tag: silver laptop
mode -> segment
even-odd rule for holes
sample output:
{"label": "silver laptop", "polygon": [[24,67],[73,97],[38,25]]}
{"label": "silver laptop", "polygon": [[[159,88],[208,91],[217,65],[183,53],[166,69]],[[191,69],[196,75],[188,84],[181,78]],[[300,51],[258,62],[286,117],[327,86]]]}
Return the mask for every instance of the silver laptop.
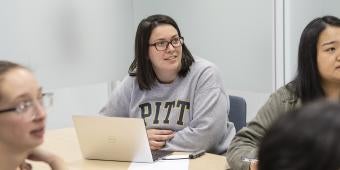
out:
{"label": "silver laptop", "polygon": [[73,115],[73,120],[78,139],[83,157],[87,159],[108,160],[138,162],[152,162],[172,153],[168,151],[159,151],[152,153],[149,144],[143,119],[139,118],[128,118],[116,117],[96,116]]}

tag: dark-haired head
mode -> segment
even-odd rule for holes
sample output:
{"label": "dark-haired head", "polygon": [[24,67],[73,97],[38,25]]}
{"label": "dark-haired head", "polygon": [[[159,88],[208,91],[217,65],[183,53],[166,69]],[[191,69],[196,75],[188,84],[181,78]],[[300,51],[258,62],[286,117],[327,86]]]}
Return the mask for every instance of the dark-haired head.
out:
{"label": "dark-haired head", "polygon": [[[170,17],[165,15],[152,15],[142,20],[139,24],[136,32],[135,41],[135,56],[133,61],[130,66],[129,71],[130,75],[135,75],[137,79],[140,89],[145,90],[150,90],[151,88],[157,80],[157,77],[154,70],[151,62],[149,58],[149,46],[150,48],[149,42],[152,31],[158,26],[167,24],[173,26],[177,31],[178,36],[182,37],[180,30],[178,26],[174,20]],[[182,52],[181,67],[178,73],[178,76],[183,77],[189,72],[191,64],[194,62],[194,59],[188,48],[186,46],[184,42],[182,45]]]}
{"label": "dark-haired head", "polygon": [[302,102],[305,103],[316,99],[325,96],[324,90],[321,84],[321,80],[320,73],[318,68],[317,59],[318,48],[317,47],[318,41],[321,33],[329,26],[340,27],[340,20],[333,16],[323,16],[325,17],[316,18],[309,23],[305,28],[301,36],[300,41],[298,55],[298,64],[297,75],[293,81],[296,87],[296,92],[297,96],[301,98]]}
{"label": "dark-haired head", "polygon": [[298,110],[293,111],[283,115],[276,121],[268,131],[262,141],[260,146],[258,166],[260,170],[336,170],[340,169],[340,147],[339,143],[340,139],[340,104],[337,102],[323,101],[319,101],[309,104]]}

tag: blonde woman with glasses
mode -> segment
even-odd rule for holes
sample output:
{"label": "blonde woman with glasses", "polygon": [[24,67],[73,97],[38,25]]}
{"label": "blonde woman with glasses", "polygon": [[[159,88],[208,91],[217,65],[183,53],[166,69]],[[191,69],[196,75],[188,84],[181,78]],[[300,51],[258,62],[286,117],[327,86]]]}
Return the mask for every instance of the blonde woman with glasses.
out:
{"label": "blonde woman with glasses", "polygon": [[47,162],[52,170],[62,170],[67,169],[62,159],[55,155],[41,149],[37,149],[37,146],[43,143],[45,129],[46,113],[45,109],[52,104],[52,94],[44,94],[36,79],[30,70],[22,66],[15,63],[0,60],[0,170],[29,170],[33,167],[25,161],[27,160]]}

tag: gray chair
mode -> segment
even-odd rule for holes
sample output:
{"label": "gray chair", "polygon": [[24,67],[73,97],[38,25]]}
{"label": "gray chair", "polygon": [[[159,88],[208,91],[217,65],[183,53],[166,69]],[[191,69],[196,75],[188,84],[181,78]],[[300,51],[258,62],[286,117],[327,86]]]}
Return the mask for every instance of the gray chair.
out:
{"label": "gray chair", "polygon": [[229,117],[229,121],[233,122],[237,133],[242,127],[246,126],[246,102],[244,98],[237,96],[235,96],[229,95],[230,105]]}

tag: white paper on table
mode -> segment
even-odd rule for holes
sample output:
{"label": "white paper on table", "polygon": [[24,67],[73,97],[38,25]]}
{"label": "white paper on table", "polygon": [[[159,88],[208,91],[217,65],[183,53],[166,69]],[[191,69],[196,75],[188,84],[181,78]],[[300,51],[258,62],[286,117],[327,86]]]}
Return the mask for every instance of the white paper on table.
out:
{"label": "white paper on table", "polygon": [[189,166],[189,159],[180,159],[178,160],[160,160],[153,163],[131,163],[128,169],[129,170],[167,170],[175,170],[173,169],[180,170],[188,170]]}
{"label": "white paper on table", "polygon": [[173,154],[166,156],[161,159],[166,160],[182,159],[189,159],[189,154],[184,154],[172,155]]}

